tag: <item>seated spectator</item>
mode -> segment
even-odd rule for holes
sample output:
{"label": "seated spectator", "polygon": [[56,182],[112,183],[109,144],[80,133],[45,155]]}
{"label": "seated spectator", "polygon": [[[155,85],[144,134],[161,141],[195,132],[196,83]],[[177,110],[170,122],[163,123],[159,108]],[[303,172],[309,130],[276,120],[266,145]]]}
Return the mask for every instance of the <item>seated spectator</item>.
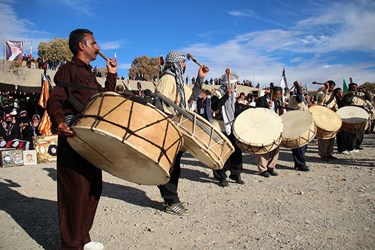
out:
{"label": "seated spectator", "polygon": [[19,128],[18,124],[16,123],[14,118],[13,115],[8,113],[4,115],[3,122],[1,123],[0,130],[0,136],[3,140],[8,141],[10,141],[14,139],[20,139]]}

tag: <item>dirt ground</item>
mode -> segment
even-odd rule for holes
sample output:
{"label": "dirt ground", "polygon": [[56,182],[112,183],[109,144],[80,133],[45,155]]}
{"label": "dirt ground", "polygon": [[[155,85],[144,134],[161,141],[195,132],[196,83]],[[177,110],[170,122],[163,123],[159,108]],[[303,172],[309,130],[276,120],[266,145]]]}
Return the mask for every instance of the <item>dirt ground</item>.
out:
{"label": "dirt ground", "polygon": [[[341,159],[329,163],[321,161],[317,156],[317,145],[315,140],[308,146],[307,159],[311,171],[305,174],[292,169],[293,163],[290,149],[282,149],[278,168],[279,176],[267,179],[258,175],[253,155],[244,154],[244,167],[243,178],[246,185],[239,185],[232,182],[228,188],[219,187],[213,178],[212,171],[204,167],[188,154],[184,154],[182,175],[179,188],[180,197],[191,212],[187,217],[179,217],[162,212],[162,200],[156,187],[133,184],[104,173],[104,184],[102,196],[91,233],[92,239],[103,243],[107,249],[375,249],[375,190],[374,135],[365,135],[364,150],[352,156],[335,154]],[[0,249],[59,249],[59,236],[57,223],[56,176],[55,164],[39,164],[39,165],[0,169]]]}

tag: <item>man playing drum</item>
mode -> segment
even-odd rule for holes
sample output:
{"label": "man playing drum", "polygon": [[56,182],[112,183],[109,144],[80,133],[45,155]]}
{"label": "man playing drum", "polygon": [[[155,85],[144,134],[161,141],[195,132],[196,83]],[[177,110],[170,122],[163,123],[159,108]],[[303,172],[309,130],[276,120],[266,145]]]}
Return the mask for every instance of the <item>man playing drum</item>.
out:
{"label": "man playing drum", "polygon": [[[354,146],[356,135],[355,133],[347,132],[341,129],[340,130],[336,136],[337,148],[339,153],[346,154],[350,154],[359,152],[358,150],[354,149]],[[348,106],[349,104],[348,98],[345,98],[345,96],[341,88],[335,88],[333,92],[335,96],[337,104],[339,109],[343,107]]]}
{"label": "man playing drum", "polygon": [[[292,84],[294,84],[294,95],[289,98],[295,101],[291,102],[290,100],[289,103],[288,107],[295,110],[299,110],[306,111],[308,110],[308,106],[306,101],[304,97],[304,92],[298,81],[296,81]],[[309,171],[309,169],[307,165],[306,164],[305,158],[305,154],[307,150],[308,144],[298,148],[293,148],[292,150],[292,154],[294,162],[294,169],[301,171]]]}
{"label": "man playing drum", "polygon": [[[320,105],[325,106],[330,109],[334,111],[337,111],[338,107],[336,101],[333,91],[335,87],[335,82],[331,80],[329,80],[324,84],[325,90],[323,91],[319,91],[317,94],[317,105]],[[332,160],[336,160],[337,158],[332,155],[335,139],[335,137],[334,137],[330,139],[322,139],[318,138],[318,148],[319,154],[321,158],[322,159],[326,161]]]}
{"label": "man playing drum", "polygon": [[[95,60],[99,49],[92,32],[85,29],[78,29],[71,32],[69,38],[69,47],[74,56],[71,61],[60,67],[54,78],[55,83],[77,85],[77,88],[57,87],[53,89],[48,100],[47,109],[53,124],[57,129],[59,135],[58,140],[57,163],[57,189],[58,215],[62,245],[62,249],[103,249],[103,245],[98,242],[91,242],[89,232],[92,226],[102,189],[102,171],[87,161],[71,148],[67,141],[67,137],[73,137],[74,134],[70,127],[70,121],[72,117],[80,113],[82,108],[88,103],[90,97],[102,89],[91,69],[90,62]],[[105,90],[114,91],[116,83],[116,75],[117,65],[109,59],[106,64],[108,72],[107,79],[105,83]]]}
{"label": "man playing drum", "polygon": [[211,96],[211,104],[212,110],[220,112],[215,116],[216,118],[220,117],[220,122],[224,125],[222,130],[224,129],[223,133],[228,137],[235,149],[235,152],[231,154],[229,158],[225,163],[223,168],[219,170],[213,170],[213,174],[215,179],[219,181],[219,186],[224,187],[229,185],[226,179],[226,171],[230,171],[230,175],[229,178],[233,180],[239,184],[245,184],[241,177],[241,173],[243,168],[242,163],[242,150],[237,146],[235,137],[232,131],[232,128],[235,117],[235,113],[236,91],[232,86],[238,82],[238,75],[234,74],[229,74],[229,82],[228,81],[228,75],[225,74],[220,77],[222,85],[217,91],[221,92],[220,93],[221,99],[216,95]]}
{"label": "man playing drum", "polygon": [[[272,175],[273,177],[278,175],[275,169],[279,156],[279,146],[269,152],[264,154],[256,154],[255,157],[258,168],[261,176],[268,178]],[[279,108],[277,105],[278,100],[282,97],[282,88],[277,86],[272,89],[270,94],[268,93],[263,96],[258,98],[256,105],[257,108],[267,108],[272,110],[278,113]]]}
{"label": "man playing drum", "polygon": [[[187,105],[187,100],[185,95],[183,77],[186,68],[185,55],[179,51],[172,51],[167,55],[164,70],[164,74],[159,81],[156,87],[156,91],[162,94],[180,106],[181,108],[186,109]],[[181,150],[177,155],[171,170],[171,174],[169,182],[163,185],[158,186],[161,194],[165,202],[165,212],[178,215],[185,215],[189,212],[182,204],[180,201],[177,190],[181,171],[180,163],[183,152]],[[155,100],[155,106],[166,113],[171,113],[166,105],[162,102],[160,98],[156,97]],[[201,85],[207,72],[203,71],[204,64],[198,71],[197,81]]]}
{"label": "man playing drum", "polygon": [[[350,83],[349,86],[349,91],[347,95],[345,97],[350,106],[356,106],[365,109],[369,114],[370,110],[372,113],[374,108],[370,102],[366,102],[365,97],[365,93],[356,90],[358,85],[355,83]],[[363,139],[364,135],[364,131],[360,131],[360,132],[355,133],[355,142],[354,146],[356,150],[361,150],[364,148],[361,146]]]}

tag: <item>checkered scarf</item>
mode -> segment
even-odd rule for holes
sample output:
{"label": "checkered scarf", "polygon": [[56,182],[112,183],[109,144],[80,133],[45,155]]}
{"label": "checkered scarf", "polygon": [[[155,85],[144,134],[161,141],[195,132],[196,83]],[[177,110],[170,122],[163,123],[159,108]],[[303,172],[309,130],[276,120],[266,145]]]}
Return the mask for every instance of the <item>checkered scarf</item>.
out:
{"label": "checkered scarf", "polygon": [[166,64],[164,68],[164,70],[165,74],[169,74],[175,77],[176,82],[178,91],[180,96],[180,107],[184,108],[185,110],[186,106],[186,101],[184,89],[183,72],[182,62],[185,60],[185,56],[182,52],[176,51],[172,51],[167,55],[166,60]]}

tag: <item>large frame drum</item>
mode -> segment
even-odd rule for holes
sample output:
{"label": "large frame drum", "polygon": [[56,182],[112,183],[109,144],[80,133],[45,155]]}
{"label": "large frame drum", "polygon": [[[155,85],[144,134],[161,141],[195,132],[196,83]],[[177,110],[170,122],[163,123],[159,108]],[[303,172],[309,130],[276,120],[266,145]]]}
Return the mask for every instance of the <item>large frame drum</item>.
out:
{"label": "large frame drum", "polygon": [[191,111],[185,110],[190,117],[189,119],[181,113],[176,116],[172,119],[180,130],[184,137],[184,141],[183,150],[186,150],[201,162],[212,169],[217,170],[222,168],[227,160],[234,151],[234,147],[225,135],[202,117]]}
{"label": "large frame drum", "polygon": [[242,112],[235,120],[233,126],[233,133],[237,140],[237,144],[242,151],[257,154],[264,154],[270,152],[278,147],[282,140],[283,123],[279,115],[278,115],[273,111],[269,109],[263,108],[257,108],[253,109],[248,109]]}
{"label": "large frame drum", "polygon": [[165,114],[153,107],[134,102],[114,92],[105,92],[94,95],[80,117],[72,127],[75,134],[74,138],[68,138],[69,143],[73,149],[90,162],[97,167],[113,175],[128,181],[140,184],[149,185],[159,185],[167,183],[170,177],[170,169],[173,164],[176,155],[182,146],[183,142],[182,136],[176,126]]}
{"label": "large frame drum", "polygon": [[311,114],[307,111],[297,110],[289,111],[280,116],[283,122],[283,126],[282,139],[281,146],[288,148],[298,148],[307,144],[315,137],[317,132],[317,128],[314,122]]}
{"label": "large frame drum", "polygon": [[363,131],[367,128],[366,127],[369,116],[367,112],[363,109],[359,107],[353,106],[347,106],[340,108],[336,113],[341,117],[342,121],[341,131],[342,130],[348,132],[354,133]]}
{"label": "large frame drum", "polygon": [[335,137],[340,128],[342,124],[341,118],[333,111],[330,109],[323,106],[317,105],[309,107],[309,111],[312,115],[314,121],[317,127],[317,132],[316,137],[320,139],[330,139]]}

